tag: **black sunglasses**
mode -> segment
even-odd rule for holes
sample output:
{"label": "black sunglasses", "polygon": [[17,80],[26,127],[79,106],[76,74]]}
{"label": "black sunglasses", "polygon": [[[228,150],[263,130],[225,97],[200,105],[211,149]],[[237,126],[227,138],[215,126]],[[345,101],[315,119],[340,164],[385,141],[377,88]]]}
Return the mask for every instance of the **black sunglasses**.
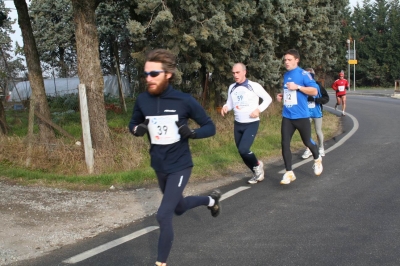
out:
{"label": "black sunglasses", "polygon": [[158,70],[156,71],[152,71],[148,72],[144,71],[144,77],[146,78],[150,75],[152,77],[156,77],[161,73],[165,72],[166,71]]}

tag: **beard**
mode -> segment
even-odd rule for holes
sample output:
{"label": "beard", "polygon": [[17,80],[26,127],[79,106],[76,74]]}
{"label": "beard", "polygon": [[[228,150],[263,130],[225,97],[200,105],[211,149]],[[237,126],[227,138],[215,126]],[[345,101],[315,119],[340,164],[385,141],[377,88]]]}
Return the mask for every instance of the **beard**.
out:
{"label": "beard", "polygon": [[149,84],[148,82],[147,86],[148,92],[152,95],[157,96],[161,94],[167,87],[169,83],[169,80],[166,78],[165,78],[154,88],[155,87],[151,88],[150,89],[149,85],[155,85],[153,82],[153,84],[151,83]]}

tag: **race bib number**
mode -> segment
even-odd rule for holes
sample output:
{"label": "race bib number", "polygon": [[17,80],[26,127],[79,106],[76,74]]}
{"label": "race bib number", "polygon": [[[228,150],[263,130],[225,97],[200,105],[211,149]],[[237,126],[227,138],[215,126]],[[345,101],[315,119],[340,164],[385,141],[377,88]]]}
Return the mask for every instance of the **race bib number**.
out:
{"label": "race bib number", "polygon": [[149,116],[145,117],[150,120],[149,121],[148,127],[150,138],[152,144],[161,145],[166,145],[175,143],[180,140],[180,136],[178,132],[178,128],[175,122],[179,120],[178,115],[166,115],[164,116]]}
{"label": "race bib number", "polygon": [[291,90],[287,89],[284,89],[284,105],[287,106],[297,105],[298,104],[297,99],[297,95],[296,91]]}
{"label": "race bib number", "polygon": [[338,91],[342,92],[343,91],[345,90],[345,86],[338,86]]}
{"label": "race bib number", "polygon": [[235,91],[235,93],[233,95],[233,100],[235,108],[236,109],[240,110],[244,108],[249,106],[248,97],[247,98],[247,93],[243,91]]}
{"label": "race bib number", "polygon": [[308,108],[315,108],[316,106],[315,101],[308,101]]}

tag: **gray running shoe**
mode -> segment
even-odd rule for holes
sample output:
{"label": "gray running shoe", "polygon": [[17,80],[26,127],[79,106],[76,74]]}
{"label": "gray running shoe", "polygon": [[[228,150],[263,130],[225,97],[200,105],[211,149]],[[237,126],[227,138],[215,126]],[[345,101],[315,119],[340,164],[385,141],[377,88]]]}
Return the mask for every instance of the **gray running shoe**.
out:
{"label": "gray running shoe", "polygon": [[264,172],[263,165],[262,161],[259,161],[259,165],[254,167],[253,168],[254,173],[253,177],[249,180],[248,181],[249,184],[255,184],[264,180]]}
{"label": "gray running shoe", "polygon": [[217,189],[216,189],[212,191],[209,196],[215,200],[215,204],[211,207],[208,207],[209,210],[210,208],[211,214],[213,217],[217,217],[219,215],[221,208],[220,202],[219,201],[221,197],[221,191]]}
{"label": "gray running shoe", "polygon": [[309,158],[312,154],[310,150],[307,148],[304,153],[303,152],[302,158],[305,159]]}
{"label": "gray running shoe", "polygon": [[258,182],[257,179],[256,175],[253,175],[252,178],[247,181],[249,184],[256,184]]}

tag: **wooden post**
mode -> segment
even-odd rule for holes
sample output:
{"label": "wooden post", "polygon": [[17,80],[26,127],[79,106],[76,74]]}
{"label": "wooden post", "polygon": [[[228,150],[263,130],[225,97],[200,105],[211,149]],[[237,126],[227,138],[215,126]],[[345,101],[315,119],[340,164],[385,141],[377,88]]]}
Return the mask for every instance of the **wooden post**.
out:
{"label": "wooden post", "polygon": [[84,149],[85,153],[85,159],[89,174],[92,174],[94,171],[94,158],[92,144],[91,139],[90,126],[90,122],[88,112],[87,100],[86,93],[86,89],[84,84],[79,84],[79,92],[80,106],[81,120],[83,136]]}
{"label": "wooden post", "polygon": [[28,132],[28,141],[27,154],[26,165],[28,168],[31,164],[32,151],[33,147],[34,135],[34,119],[35,103],[35,99],[32,93],[31,96],[29,104],[29,113]]}
{"label": "wooden post", "polygon": [[394,94],[399,93],[400,93],[400,80],[395,80],[395,82],[394,86],[395,84],[394,89]]}
{"label": "wooden post", "polygon": [[127,109],[124,97],[124,94],[122,88],[122,82],[121,80],[119,66],[117,61],[116,58],[115,58],[117,74],[118,81],[118,85],[120,101],[121,109],[123,108],[125,113],[127,112]]}

